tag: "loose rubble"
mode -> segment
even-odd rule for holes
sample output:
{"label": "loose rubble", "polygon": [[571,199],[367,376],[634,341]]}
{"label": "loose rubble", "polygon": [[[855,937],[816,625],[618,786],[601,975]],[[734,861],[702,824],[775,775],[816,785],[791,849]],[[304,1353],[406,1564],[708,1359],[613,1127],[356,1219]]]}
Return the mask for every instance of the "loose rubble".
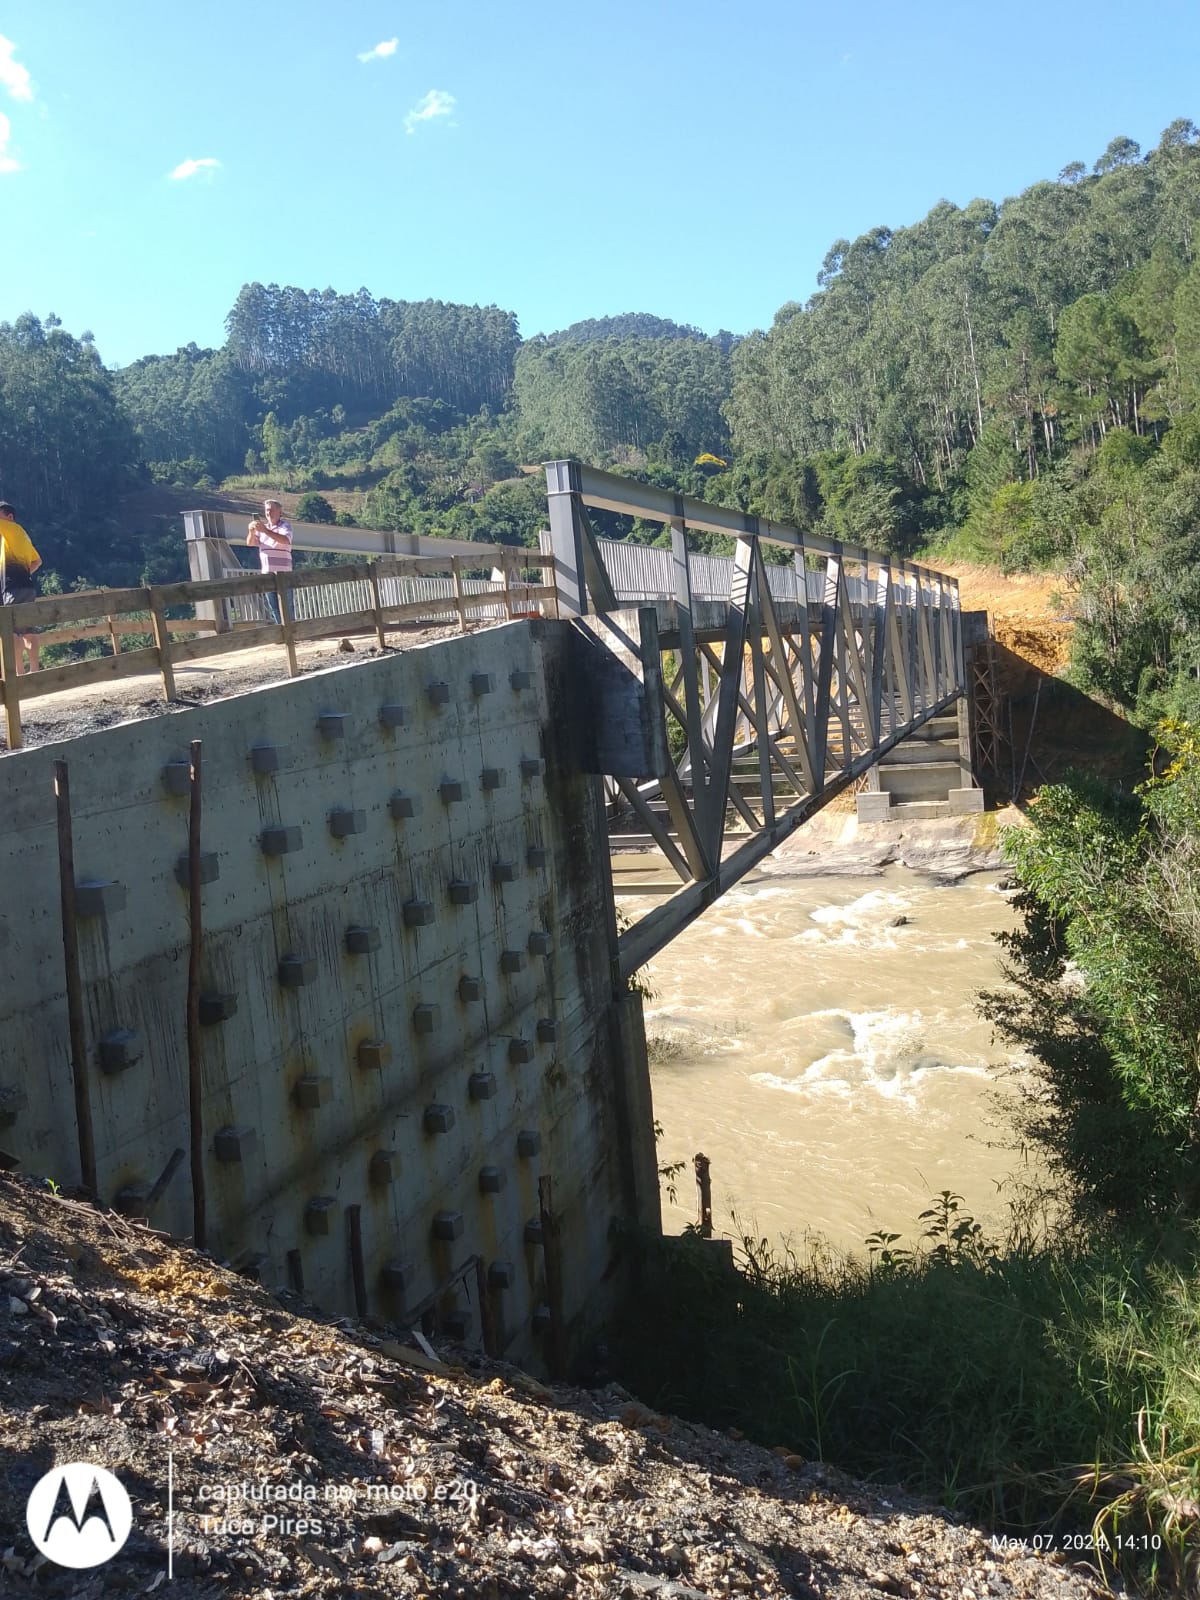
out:
{"label": "loose rubble", "polygon": [[[147,1229],[12,1175],[0,1179],[0,1593],[92,1599],[113,1594],[300,1596],[615,1597],[907,1597],[911,1600],[1080,1600],[1105,1593],[1088,1570],[997,1545],[977,1531],[900,1493],[866,1487],[821,1464],[657,1414],[618,1387],[550,1389],[517,1369],[458,1350],[434,1360],[396,1333],[322,1317],[286,1295],[276,1296]],[[101,1567],[74,1573],[39,1555],[24,1525],[27,1495],[47,1470],[72,1460],[94,1463],[115,1472],[133,1500],[134,1528],[121,1551]],[[172,1578],[168,1585],[168,1466],[173,1477]]]}

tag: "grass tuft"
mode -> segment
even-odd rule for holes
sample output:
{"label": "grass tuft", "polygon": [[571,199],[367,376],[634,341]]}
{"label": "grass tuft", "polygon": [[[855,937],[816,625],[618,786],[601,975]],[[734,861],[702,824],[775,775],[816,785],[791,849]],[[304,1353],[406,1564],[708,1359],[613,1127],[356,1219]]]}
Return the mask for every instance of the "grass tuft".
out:
{"label": "grass tuft", "polygon": [[1148,1591],[1196,1593],[1200,1577],[1200,1232],[1180,1231],[1152,1240],[1129,1234],[1103,1238],[1045,1234],[1026,1207],[1003,1242],[987,1241],[947,1191],[922,1215],[923,1235],[908,1247],[894,1234],[875,1235],[866,1261],[810,1242],[801,1252],[744,1237],[737,1272],[729,1272],[701,1240],[630,1239],[640,1277],[636,1325],[615,1346],[621,1380],[649,1404],[830,1463],[868,1479],[906,1485],[999,1532],[1021,1535],[1094,1531],[1107,1541],[1106,1567]]}

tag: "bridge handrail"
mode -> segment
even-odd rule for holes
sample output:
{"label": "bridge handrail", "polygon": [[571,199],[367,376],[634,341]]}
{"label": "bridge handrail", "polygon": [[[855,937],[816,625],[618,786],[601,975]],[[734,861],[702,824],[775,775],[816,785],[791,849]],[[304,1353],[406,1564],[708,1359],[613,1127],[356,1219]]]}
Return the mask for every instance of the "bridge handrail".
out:
{"label": "bridge handrail", "polygon": [[[102,681],[149,674],[160,676],[165,701],[175,699],[174,668],[184,663],[263,645],[281,645],[286,652],[288,676],[297,675],[296,642],[350,632],[374,632],[382,649],[389,628],[453,618],[464,632],[468,621],[539,614],[542,606],[556,604],[554,583],[529,584],[521,575],[528,569],[553,572],[553,558],[528,548],[483,546],[469,564],[462,556],[386,557],[341,566],[268,574],[243,572],[162,585],[55,595],[0,609],[0,689],[9,751],[23,746],[21,706],[43,696]],[[37,633],[39,647],[94,637],[108,639],[111,652],[18,676],[17,643],[24,633]],[[168,607],[218,610],[230,600],[252,615],[229,626],[213,617],[167,618]],[[502,574],[498,580],[469,578],[466,572],[475,565],[491,566]],[[153,637],[150,647],[122,648],[122,638]],[[268,621],[267,596],[274,597],[282,622]]]}
{"label": "bridge handrail", "polygon": [[570,488],[581,494],[586,504],[597,508],[665,523],[682,520],[690,530],[721,534],[733,538],[755,535],[758,539],[808,553],[834,555],[842,559],[904,566],[907,570],[949,583],[954,581],[925,564],[838,541],[810,531],[802,531],[767,518],[718,506],[574,462],[565,460],[545,463],[549,492],[567,492]]}

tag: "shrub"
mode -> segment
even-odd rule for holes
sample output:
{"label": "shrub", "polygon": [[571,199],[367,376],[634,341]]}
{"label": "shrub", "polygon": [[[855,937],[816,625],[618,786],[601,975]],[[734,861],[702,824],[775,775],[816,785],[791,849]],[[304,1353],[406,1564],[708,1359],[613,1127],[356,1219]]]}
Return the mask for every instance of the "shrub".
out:
{"label": "shrub", "polygon": [[332,524],[336,521],[334,509],[326,497],[319,493],[311,492],[302,495],[297,503],[295,514],[297,521],[324,524]]}

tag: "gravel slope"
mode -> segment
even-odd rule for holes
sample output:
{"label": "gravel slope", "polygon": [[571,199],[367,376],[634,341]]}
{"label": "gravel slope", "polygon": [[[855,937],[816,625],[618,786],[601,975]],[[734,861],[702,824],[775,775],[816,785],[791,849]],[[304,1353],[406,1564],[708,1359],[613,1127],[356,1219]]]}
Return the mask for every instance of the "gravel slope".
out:
{"label": "gravel slope", "polygon": [[[1079,1600],[1104,1594],[1087,1570],[995,1545],[977,1531],[900,1494],[863,1487],[828,1467],[654,1414],[617,1388],[550,1390],[515,1369],[460,1353],[435,1362],[399,1342],[407,1333],[323,1319],[138,1226],[16,1177],[0,1178],[0,1593],[90,1597],[155,1592],[166,1579],[168,1454],[174,1470],[173,1578],[164,1596],[647,1596],[876,1597],[882,1593],[918,1600]],[[100,1568],[74,1573],[43,1561],[24,1528],[28,1491],[54,1464],[88,1460],[116,1472],[133,1499],[134,1527],[121,1552]]]}

